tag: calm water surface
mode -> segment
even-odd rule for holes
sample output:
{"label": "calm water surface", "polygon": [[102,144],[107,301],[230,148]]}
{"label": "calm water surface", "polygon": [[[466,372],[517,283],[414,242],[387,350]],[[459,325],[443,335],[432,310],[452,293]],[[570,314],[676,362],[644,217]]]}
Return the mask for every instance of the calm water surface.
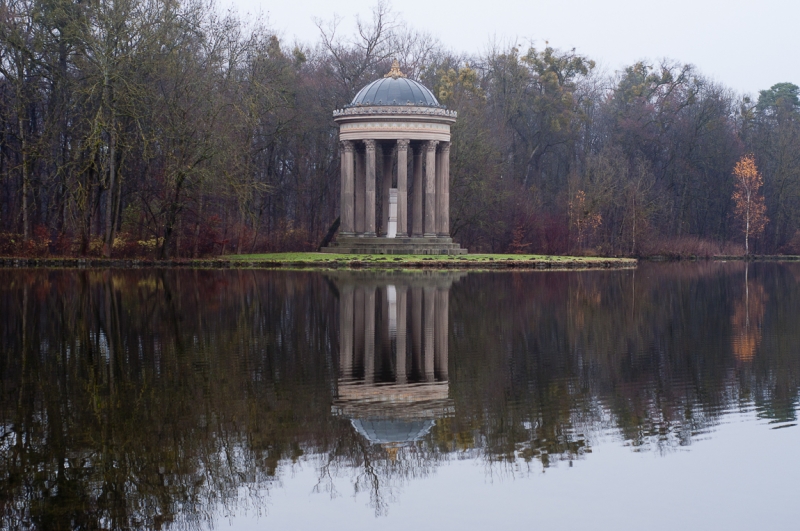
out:
{"label": "calm water surface", "polygon": [[151,270],[0,270],[0,526],[5,529],[485,529],[489,528],[596,529],[800,529],[800,431],[797,421],[800,380],[800,264],[701,263],[697,264],[642,264],[636,272],[420,273]]}

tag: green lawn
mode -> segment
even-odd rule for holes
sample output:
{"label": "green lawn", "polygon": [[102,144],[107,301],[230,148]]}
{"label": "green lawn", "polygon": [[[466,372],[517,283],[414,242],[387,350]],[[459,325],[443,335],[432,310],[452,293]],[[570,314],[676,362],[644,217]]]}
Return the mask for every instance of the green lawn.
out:
{"label": "green lawn", "polygon": [[455,256],[445,255],[370,255],[301,252],[297,253],[277,253],[242,255],[228,255],[223,258],[232,260],[287,262],[348,262],[352,261],[367,262],[392,262],[396,263],[434,261],[473,262],[506,261],[538,261],[584,263],[615,261],[625,262],[633,260],[621,258],[556,256],[540,255],[510,254],[471,254]]}

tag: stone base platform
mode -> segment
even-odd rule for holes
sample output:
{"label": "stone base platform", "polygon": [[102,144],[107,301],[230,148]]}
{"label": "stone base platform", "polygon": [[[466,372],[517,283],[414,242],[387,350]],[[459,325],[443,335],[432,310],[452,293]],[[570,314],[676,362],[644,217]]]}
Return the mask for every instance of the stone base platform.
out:
{"label": "stone base platform", "polygon": [[406,237],[400,238],[339,236],[336,241],[320,251],[330,253],[355,254],[378,254],[399,255],[406,254],[429,255],[460,255],[467,254],[467,250],[462,248],[449,237]]}

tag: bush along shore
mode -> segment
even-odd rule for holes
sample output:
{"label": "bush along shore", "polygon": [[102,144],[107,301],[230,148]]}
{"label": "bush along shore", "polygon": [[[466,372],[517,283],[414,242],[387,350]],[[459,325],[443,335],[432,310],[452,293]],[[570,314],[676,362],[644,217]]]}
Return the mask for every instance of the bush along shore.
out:
{"label": "bush along shore", "polygon": [[712,256],[694,255],[673,255],[666,254],[662,255],[656,255],[641,257],[638,259],[657,262],[694,261],[756,261],[787,262],[800,261],[800,255],[716,255]]}
{"label": "bush along shore", "polygon": [[180,259],[168,260],[81,258],[28,258],[10,257],[0,258],[0,267],[11,268],[34,268],[39,267],[62,268],[262,268],[277,269],[332,269],[355,268],[416,269],[493,269],[585,269],[589,268],[608,269],[633,268],[637,263],[636,259],[624,258],[548,256],[540,255],[494,255],[486,254],[454,256],[394,255],[341,255],[317,253],[277,253],[265,255],[250,255],[234,256],[212,259]]}

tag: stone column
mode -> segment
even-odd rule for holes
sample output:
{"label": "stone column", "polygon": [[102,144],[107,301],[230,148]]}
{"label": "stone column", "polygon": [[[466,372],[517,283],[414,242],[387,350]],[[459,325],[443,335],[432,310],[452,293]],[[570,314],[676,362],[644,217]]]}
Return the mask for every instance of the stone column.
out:
{"label": "stone column", "polygon": [[433,287],[424,287],[424,315],[423,319],[424,335],[424,361],[425,381],[434,381],[434,370],[435,366],[434,362],[435,348],[435,303],[436,289]]}
{"label": "stone column", "polygon": [[366,151],[366,176],[365,199],[365,220],[364,235],[367,237],[376,237],[376,219],[375,215],[376,205],[376,153],[375,155],[376,144],[375,140],[369,139],[364,140]]}
{"label": "stone column", "polygon": [[435,165],[435,191],[436,199],[434,211],[435,211],[435,230],[437,237],[441,233],[440,229],[441,221],[441,201],[442,173],[441,175],[442,161],[441,146],[439,146],[436,152]]}
{"label": "stone column", "polygon": [[354,314],[354,287],[351,285],[343,285],[340,291],[340,377],[346,379],[352,378],[353,374],[353,334],[354,328],[353,324]]}
{"label": "stone column", "polygon": [[397,237],[408,237],[407,187],[407,167],[408,163],[407,156],[407,152],[410,141],[406,139],[397,140],[397,206],[398,210],[397,221]]}
{"label": "stone column", "polygon": [[444,205],[444,210],[442,210],[442,216],[444,220],[442,223],[442,231],[445,237],[450,238],[450,142],[445,142],[444,146],[441,151],[445,154],[442,157],[442,180],[444,192],[444,197],[441,204]]}
{"label": "stone column", "polygon": [[435,359],[435,371],[441,380],[447,380],[448,376],[448,338],[449,318],[448,314],[449,310],[449,289],[438,288],[436,292],[436,305],[435,342],[436,346]]}
{"label": "stone column", "polygon": [[425,196],[424,237],[436,237],[436,148],[439,141],[427,141],[426,146],[425,190]]}
{"label": "stone column", "polygon": [[340,236],[353,236],[355,231],[355,202],[354,193],[355,189],[354,174],[354,166],[353,153],[354,147],[352,141],[341,141],[341,170],[340,231]]}
{"label": "stone column", "polygon": [[375,370],[375,287],[366,287],[364,294],[364,356],[365,382],[370,383],[374,382]]}
{"label": "stone column", "polygon": [[386,235],[388,231],[389,205],[389,191],[392,187],[393,177],[393,147],[384,146],[382,150],[383,159],[382,180],[382,211],[380,224],[382,235]]}
{"label": "stone column", "polygon": [[414,188],[413,193],[412,233],[413,237],[422,237],[423,233],[423,190],[424,186],[423,181],[423,153],[424,145],[419,145],[413,151],[413,184]]}
{"label": "stone column", "polygon": [[437,236],[442,237],[449,237],[449,185],[448,181],[449,165],[446,159],[449,159],[449,142],[442,142],[437,154],[436,167],[436,228]]}
{"label": "stone column", "polygon": [[407,307],[406,303],[407,299],[407,286],[400,285],[397,290],[397,322],[396,345],[396,383],[407,384],[406,353],[407,345],[406,341],[407,327]]}
{"label": "stone column", "polygon": [[355,202],[355,221],[354,226],[356,235],[363,235],[365,228],[365,197],[366,187],[365,164],[365,155],[363,151],[357,149],[355,152],[355,190],[354,194]]}

